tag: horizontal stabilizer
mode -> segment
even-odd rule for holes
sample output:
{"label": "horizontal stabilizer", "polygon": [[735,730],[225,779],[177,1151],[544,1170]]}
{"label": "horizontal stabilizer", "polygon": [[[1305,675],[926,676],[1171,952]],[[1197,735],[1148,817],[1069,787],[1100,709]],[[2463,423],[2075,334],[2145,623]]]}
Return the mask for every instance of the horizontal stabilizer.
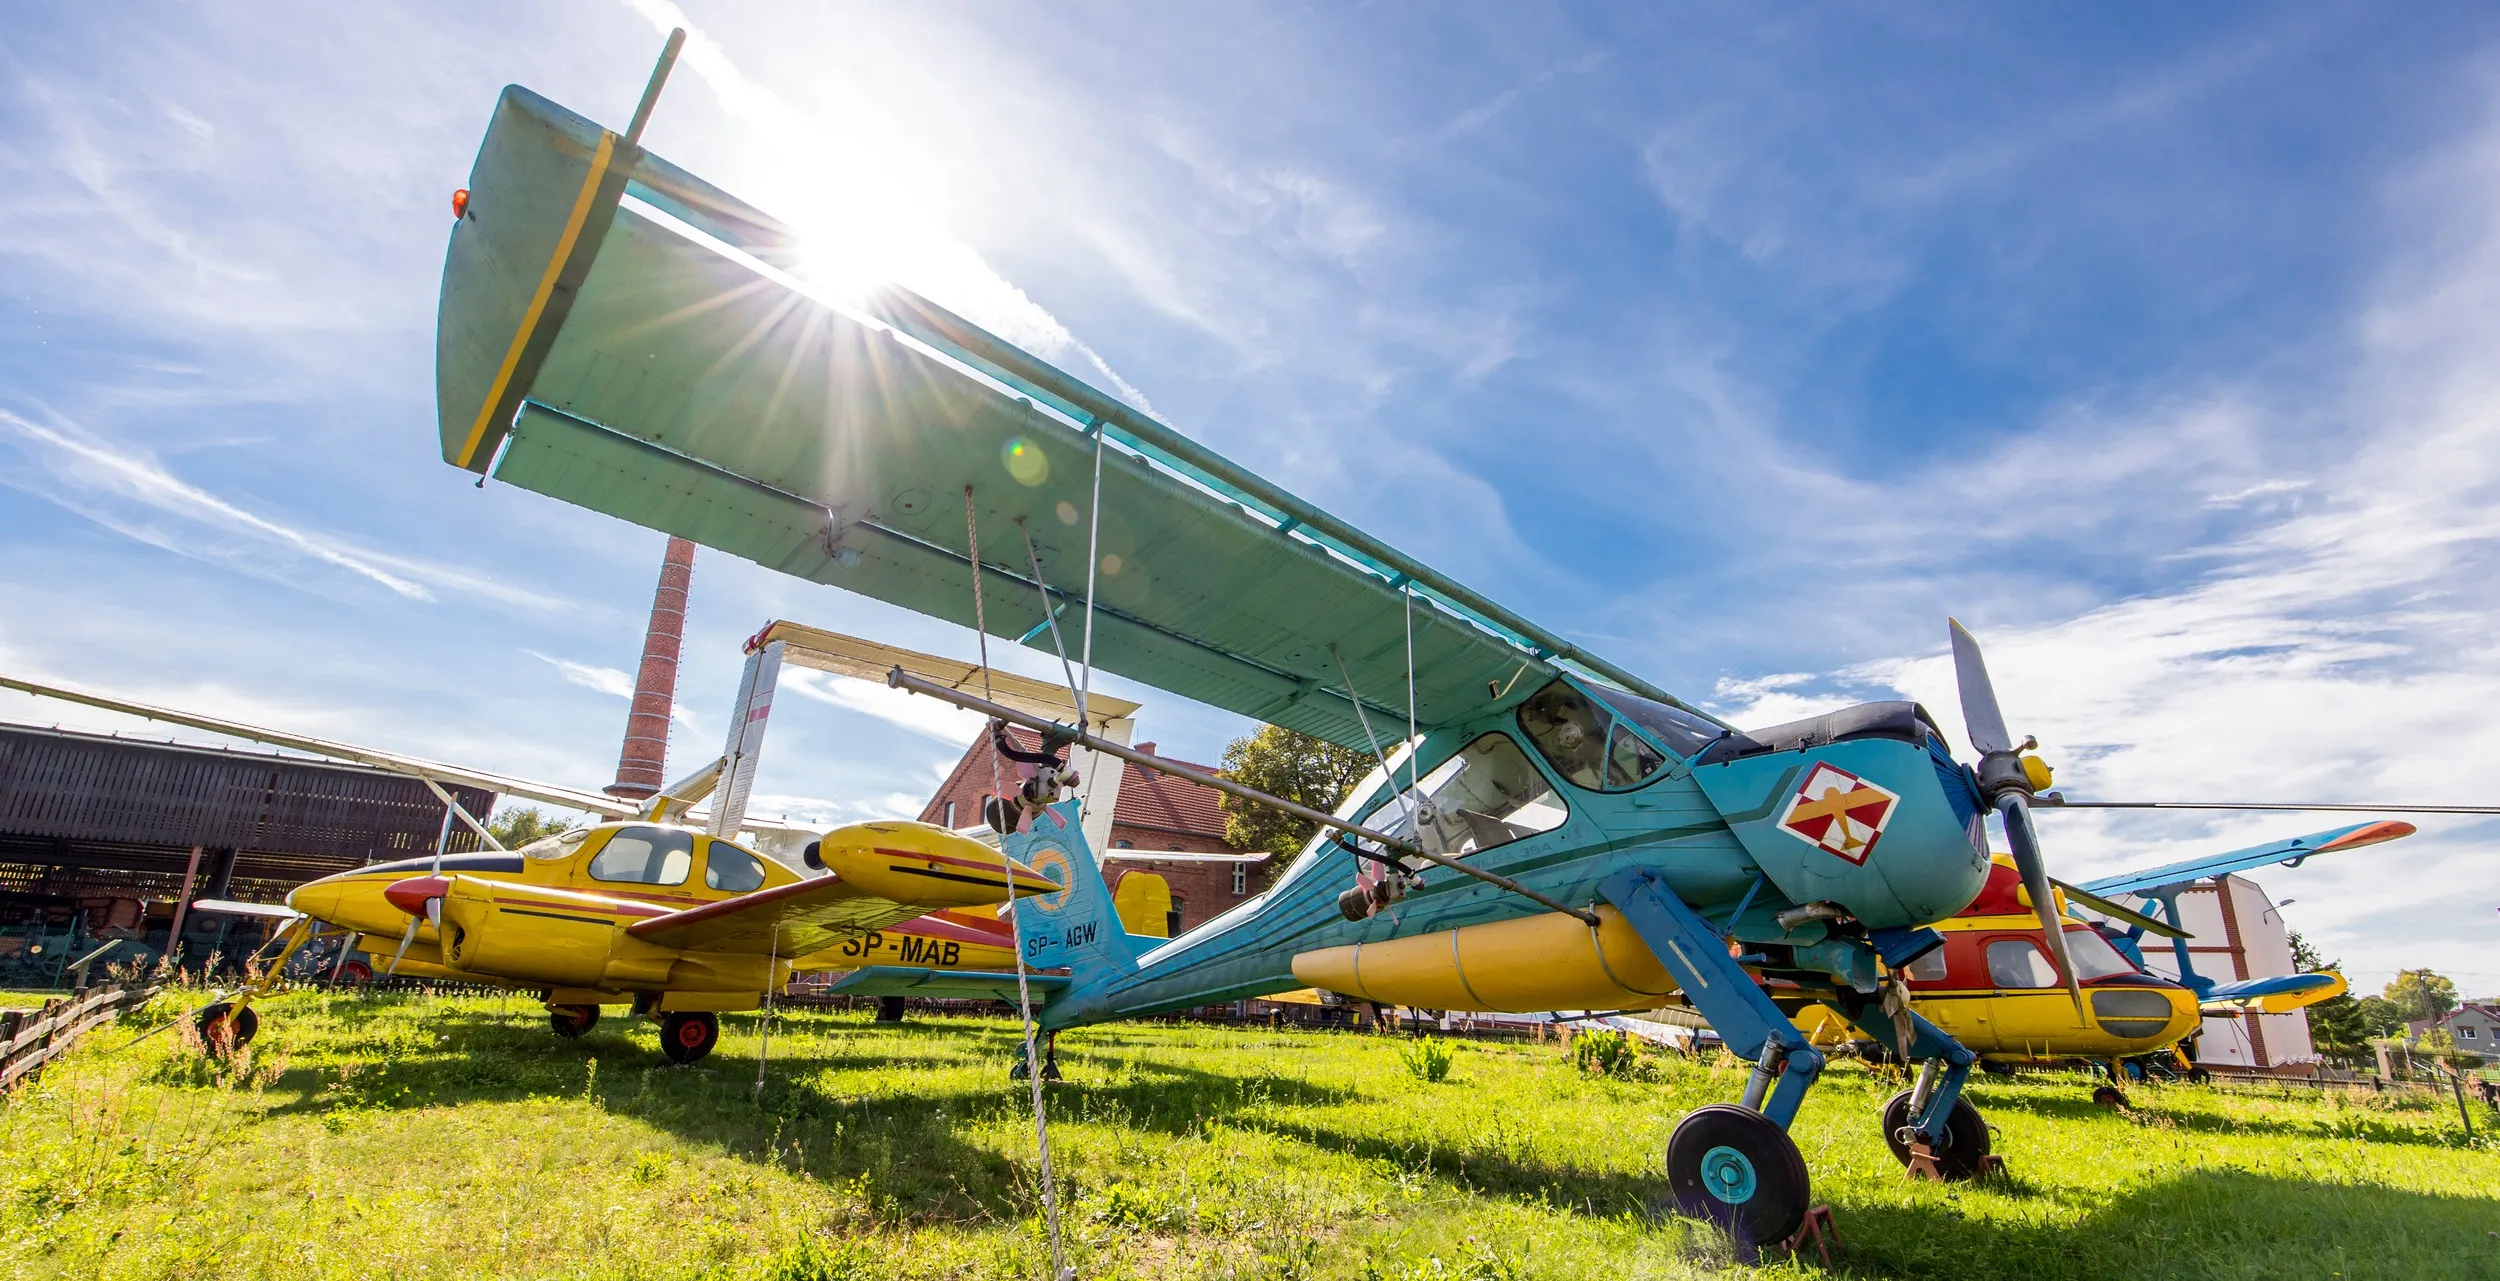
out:
{"label": "horizontal stabilizer", "polygon": [[2252,979],[2217,985],[2204,994],[2199,1004],[2205,1014],[2233,1014],[2249,1012],[2283,1014],[2331,999],[2348,991],[2345,979],[2333,970]]}
{"label": "horizontal stabilizer", "polygon": [[2295,867],[2312,855],[2354,849],[2412,835],[2418,830],[2411,824],[2399,821],[2380,821],[2351,825],[2156,868],[2086,882],[2081,888],[2098,895],[2140,894],[2277,863]]}
{"label": "horizontal stabilizer", "polygon": [[[871,966],[852,971],[823,990],[826,994],[871,997],[903,996],[936,999],[981,999],[1013,1002],[1019,998],[1017,976],[1013,972],[956,970],[892,966]],[[1036,996],[1054,993],[1067,987],[1070,981],[1065,975],[1028,974],[1025,981]]]}

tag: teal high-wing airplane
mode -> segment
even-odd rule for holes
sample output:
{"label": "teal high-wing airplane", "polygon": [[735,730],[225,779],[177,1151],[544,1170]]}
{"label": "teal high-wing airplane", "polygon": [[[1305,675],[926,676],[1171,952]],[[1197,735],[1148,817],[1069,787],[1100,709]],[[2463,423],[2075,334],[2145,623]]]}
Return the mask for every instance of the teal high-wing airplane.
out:
{"label": "teal high-wing airplane", "polygon": [[518,86],[504,91],[456,210],[441,292],[438,346],[441,453],[454,466],[1008,639],[1087,652],[1103,669],[1253,718],[1378,753],[1385,761],[1277,886],[1178,940],[1134,940],[1123,934],[1051,768],[1031,768],[1007,844],[1068,889],[1024,910],[1028,960],[1072,969],[1039,1016],[1050,1029],[1323,983],[1385,1000],[1489,1010],[1637,1006],[1680,991],[1755,1068],[1739,1104],[1702,1107],[1677,1127],[1665,1162],[1680,1203],[1755,1242],[1794,1232],[1809,1205],[1806,1165],[1785,1130],[1824,1061],[1763,990],[1765,980],[1816,995],[1888,1049],[1924,1063],[1894,1139],[1914,1171],[1958,1177],[1983,1169],[1989,1130],[1961,1092],[1974,1055],[1911,1011],[1894,975],[1941,942],[1930,927],[1970,904],[1988,877],[1986,818],[1997,815],[2038,910],[2056,911],[2030,815],[2049,773],[2006,729],[1975,643],[1951,630],[1976,766],[1956,761],[1933,718],[1910,702],[1875,703],[1745,733],[1420,564],[982,328],[900,288],[848,303],[811,293],[795,235],[772,218],[636,145],[651,97],[621,137]]}

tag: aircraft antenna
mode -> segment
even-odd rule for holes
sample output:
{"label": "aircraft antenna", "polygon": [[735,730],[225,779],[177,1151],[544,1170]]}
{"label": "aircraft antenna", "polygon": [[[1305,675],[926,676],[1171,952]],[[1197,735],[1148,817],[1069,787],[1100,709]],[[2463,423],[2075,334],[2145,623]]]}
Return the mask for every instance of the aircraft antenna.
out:
{"label": "aircraft antenna", "polygon": [[[1055,1193],[1055,1180],[1031,1006],[1028,974],[1021,936],[1021,915],[1014,908],[1013,860],[1001,831],[999,845],[1008,894],[1008,916],[1014,950],[1024,1056],[1036,1128],[1046,1225],[1051,1255],[1053,1281],[1067,1281],[1073,1275],[1064,1263]],[[983,583],[984,566],[979,553],[974,488],[968,484],[963,489],[969,555],[973,572],[975,626],[985,702],[990,696],[990,668],[987,657]],[[1003,803],[1004,793],[997,749],[989,753],[993,801]],[[1048,618],[1051,604],[1045,589],[1042,605]]]}

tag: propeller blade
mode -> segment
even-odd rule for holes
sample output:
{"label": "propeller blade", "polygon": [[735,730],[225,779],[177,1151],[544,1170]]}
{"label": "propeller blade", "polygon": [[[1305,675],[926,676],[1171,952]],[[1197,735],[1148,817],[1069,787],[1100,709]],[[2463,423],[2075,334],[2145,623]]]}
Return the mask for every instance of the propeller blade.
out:
{"label": "propeller blade", "polygon": [[2079,904],[2145,932],[2172,939],[2192,938],[2191,933],[2063,881],[2052,878],[2051,884],[2064,892],[2069,902]]}
{"label": "propeller blade", "polygon": [[2174,809],[2315,812],[2351,812],[2486,815],[2500,815],[2500,806],[2440,805],[2372,805],[2337,803],[2185,802],[2158,801],[2143,802],[2077,801],[2045,793],[2038,798],[2038,803],[2056,808],[2075,809]]}
{"label": "propeller blade", "polygon": [[1967,732],[1973,748],[1982,755],[2013,749],[2014,743],[2007,728],[1977,641],[1957,620],[1948,620],[1958,689]]}
{"label": "propeller blade", "polygon": [[2041,924],[2052,955],[2062,973],[2079,1018],[2084,1017],[2084,1003],[2052,887],[2031,821],[2026,798],[2018,792],[2008,792],[1997,801],[2011,854]]}

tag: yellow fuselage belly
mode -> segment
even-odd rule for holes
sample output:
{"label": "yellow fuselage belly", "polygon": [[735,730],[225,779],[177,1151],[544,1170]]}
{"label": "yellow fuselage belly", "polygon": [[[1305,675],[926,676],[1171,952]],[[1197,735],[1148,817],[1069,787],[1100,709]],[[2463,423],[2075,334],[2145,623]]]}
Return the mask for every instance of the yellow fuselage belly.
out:
{"label": "yellow fuselage belly", "polygon": [[[2143,1054],[2171,1046],[2196,1030],[2201,1020],[2193,995],[2185,989],[2130,988],[2129,992],[2158,992],[2170,1007],[2167,1019],[2156,1027],[2149,1018],[2128,1019],[2122,1025],[2135,1035],[2120,1035],[2095,1018],[2079,1017],[2069,994],[2063,988],[2047,990],[1985,989],[1966,991],[1918,991],[1912,996],[1916,1011],[1974,1052],[1993,1058],[2035,1060],[2102,1059]],[[2086,1002],[2109,988],[2087,988]]]}

